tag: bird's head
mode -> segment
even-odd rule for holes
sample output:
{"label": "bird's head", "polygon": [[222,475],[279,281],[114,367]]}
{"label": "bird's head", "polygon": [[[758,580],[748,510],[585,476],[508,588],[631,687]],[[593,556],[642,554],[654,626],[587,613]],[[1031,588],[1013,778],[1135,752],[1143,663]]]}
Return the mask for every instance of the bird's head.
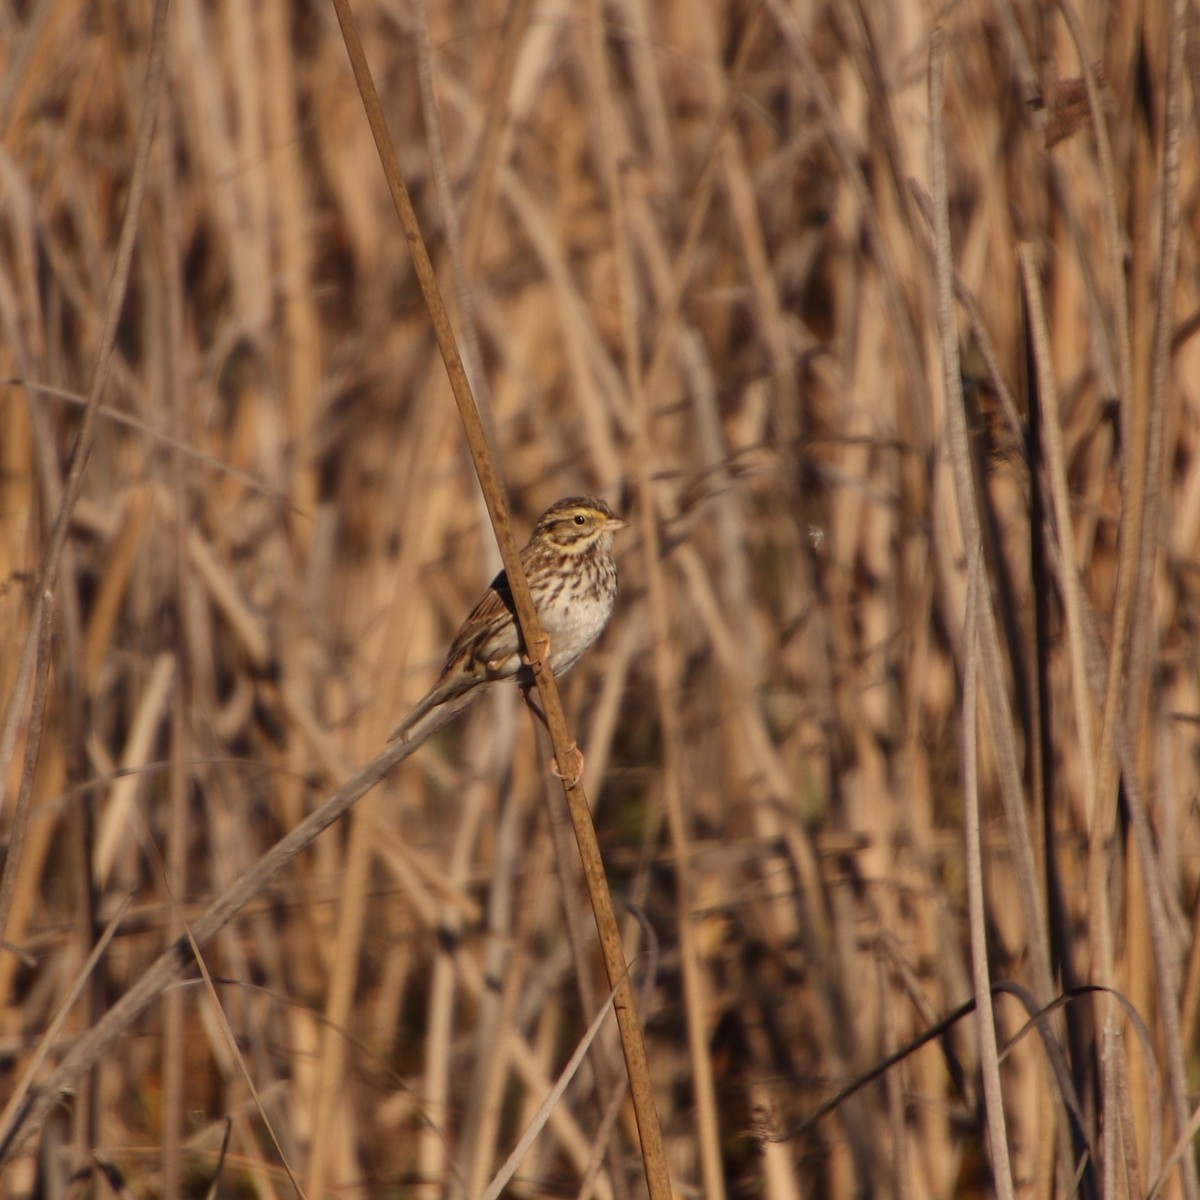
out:
{"label": "bird's head", "polygon": [[605,501],[591,497],[570,497],[558,501],[543,513],[536,524],[531,541],[541,541],[557,547],[569,553],[578,553],[598,544],[602,550],[610,550],[614,533],[627,526],[628,522],[616,516]]}

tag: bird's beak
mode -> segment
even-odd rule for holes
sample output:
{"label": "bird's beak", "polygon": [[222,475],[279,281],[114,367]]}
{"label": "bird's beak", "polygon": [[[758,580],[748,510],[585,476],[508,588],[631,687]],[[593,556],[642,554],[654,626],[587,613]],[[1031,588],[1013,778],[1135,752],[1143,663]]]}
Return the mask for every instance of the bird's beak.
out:
{"label": "bird's beak", "polygon": [[605,521],[603,528],[606,531],[615,532],[628,527],[629,522],[619,517],[613,516]]}

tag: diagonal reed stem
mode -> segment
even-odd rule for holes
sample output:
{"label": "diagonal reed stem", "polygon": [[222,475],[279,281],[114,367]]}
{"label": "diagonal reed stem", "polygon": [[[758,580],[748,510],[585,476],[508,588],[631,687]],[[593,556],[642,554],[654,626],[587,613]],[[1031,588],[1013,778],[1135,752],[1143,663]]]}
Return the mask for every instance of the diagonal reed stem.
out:
{"label": "diagonal reed stem", "polygon": [[[506,570],[525,646],[539,651],[546,643],[521,564],[502,488],[436,278],[387,127],[383,112],[347,0],[333,0],[354,75],[443,359]],[[632,984],[629,978],[617,922],[582,780],[562,781],[597,926],[610,987],[616,990],[615,1006],[651,1200],[668,1200],[671,1194],[662,1140]],[[537,651],[530,656],[556,758],[561,763],[572,761],[574,748],[556,684],[545,655]]]}

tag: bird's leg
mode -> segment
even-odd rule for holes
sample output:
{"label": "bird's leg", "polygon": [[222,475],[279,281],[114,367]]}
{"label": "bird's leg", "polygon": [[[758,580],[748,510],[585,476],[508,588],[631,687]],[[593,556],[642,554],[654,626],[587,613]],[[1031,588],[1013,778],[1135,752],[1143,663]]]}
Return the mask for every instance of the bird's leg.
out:
{"label": "bird's leg", "polygon": [[[565,775],[560,771],[556,757],[552,758],[550,769],[551,773],[566,783],[567,787],[573,787],[582,776],[585,759],[583,753],[576,743],[572,743],[571,749],[576,759],[575,770],[573,774],[569,776]],[[522,700],[530,710],[549,732],[549,726],[544,713],[532,696],[530,685],[519,685],[519,689]]]}

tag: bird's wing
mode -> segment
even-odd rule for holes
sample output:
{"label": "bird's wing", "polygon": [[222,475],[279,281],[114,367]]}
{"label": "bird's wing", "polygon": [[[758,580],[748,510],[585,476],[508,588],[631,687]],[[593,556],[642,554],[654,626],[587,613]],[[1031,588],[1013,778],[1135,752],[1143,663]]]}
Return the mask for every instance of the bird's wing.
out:
{"label": "bird's wing", "polygon": [[515,620],[515,611],[506,573],[501,571],[459,629],[450,647],[442,674],[443,680],[454,672],[475,662],[480,668],[491,662],[502,662],[519,652],[519,641]]}

